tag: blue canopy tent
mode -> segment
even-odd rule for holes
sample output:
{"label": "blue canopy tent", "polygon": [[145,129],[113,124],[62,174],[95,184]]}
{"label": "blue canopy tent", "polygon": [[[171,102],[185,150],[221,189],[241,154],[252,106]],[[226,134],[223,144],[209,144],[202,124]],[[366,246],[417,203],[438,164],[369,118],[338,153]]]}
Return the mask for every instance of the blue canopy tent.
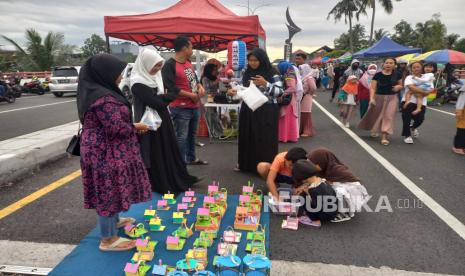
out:
{"label": "blue canopy tent", "polygon": [[368,48],[358,52],[353,55],[354,58],[366,58],[387,57],[391,57],[389,56],[395,57],[406,54],[415,53],[421,53],[423,49],[419,48],[412,48],[401,45],[395,42],[386,36],[383,37],[383,38]]}

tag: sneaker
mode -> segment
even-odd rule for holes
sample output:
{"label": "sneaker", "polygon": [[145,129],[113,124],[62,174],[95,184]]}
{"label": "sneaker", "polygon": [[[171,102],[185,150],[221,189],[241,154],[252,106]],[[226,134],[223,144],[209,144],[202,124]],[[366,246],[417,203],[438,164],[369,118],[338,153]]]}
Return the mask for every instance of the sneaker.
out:
{"label": "sneaker", "polygon": [[413,138],[418,138],[419,137],[419,133],[418,129],[414,129],[412,128],[411,130]]}
{"label": "sneaker", "polygon": [[336,217],[332,220],[331,221],[331,222],[336,223],[342,222],[346,221],[351,220],[351,216],[345,213],[338,213]]}
{"label": "sneaker", "polygon": [[404,138],[404,143],[409,144],[413,144],[414,142],[412,138],[413,137],[408,137]]}
{"label": "sneaker", "polygon": [[307,216],[303,216],[299,217],[299,223],[309,226],[317,227],[321,227],[321,222],[319,221],[313,221]]}
{"label": "sneaker", "polygon": [[348,122],[346,122],[344,126],[347,128],[350,128],[350,123]]}

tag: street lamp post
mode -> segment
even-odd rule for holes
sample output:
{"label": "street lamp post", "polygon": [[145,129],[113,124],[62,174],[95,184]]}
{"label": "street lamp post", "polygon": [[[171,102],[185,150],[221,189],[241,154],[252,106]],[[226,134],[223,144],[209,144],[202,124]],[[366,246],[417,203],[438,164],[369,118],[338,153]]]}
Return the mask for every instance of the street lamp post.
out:
{"label": "street lamp post", "polygon": [[248,16],[253,15],[254,15],[256,11],[260,8],[266,7],[271,5],[269,4],[265,4],[259,5],[252,9],[251,7],[250,9],[250,0],[247,1],[247,6],[245,5],[238,5],[236,6],[247,8],[248,14]]}

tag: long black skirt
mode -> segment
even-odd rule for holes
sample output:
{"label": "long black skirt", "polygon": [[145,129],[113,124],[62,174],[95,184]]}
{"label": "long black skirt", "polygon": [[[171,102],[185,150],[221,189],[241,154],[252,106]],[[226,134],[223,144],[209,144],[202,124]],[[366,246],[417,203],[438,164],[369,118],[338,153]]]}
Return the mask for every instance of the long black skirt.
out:
{"label": "long black skirt", "polygon": [[197,177],[189,175],[185,164],[182,158],[178,145],[175,134],[170,115],[166,108],[156,110],[162,119],[162,125],[155,131],[151,131],[140,136],[141,149],[143,160],[146,165],[150,180],[153,192],[157,192],[161,194],[165,194],[169,191],[176,194],[187,190],[192,187],[194,183],[198,181]]}
{"label": "long black skirt", "polygon": [[257,164],[260,162],[272,162],[274,158],[278,153],[278,132],[279,106],[276,104],[265,104],[253,112],[245,103],[242,103],[239,119],[239,135],[238,158],[239,169],[242,171],[253,172],[257,172]]}

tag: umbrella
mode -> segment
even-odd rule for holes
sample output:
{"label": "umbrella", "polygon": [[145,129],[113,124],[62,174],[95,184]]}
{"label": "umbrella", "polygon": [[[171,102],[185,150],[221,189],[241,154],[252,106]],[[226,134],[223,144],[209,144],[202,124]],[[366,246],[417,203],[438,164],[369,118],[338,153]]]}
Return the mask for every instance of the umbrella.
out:
{"label": "umbrella", "polygon": [[437,50],[428,52],[418,56],[412,59],[411,61],[416,61],[433,62],[441,64],[448,64],[446,63],[455,64],[465,64],[465,53],[460,52],[453,50],[446,49],[444,50]]}
{"label": "umbrella", "polygon": [[322,63],[324,63],[328,62],[330,58],[327,56],[325,58],[324,56],[321,60]]}
{"label": "umbrella", "polygon": [[346,53],[338,58],[336,59],[341,62],[346,62],[351,60],[352,58],[352,54],[350,52],[346,52]]}
{"label": "umbrella", "polygon": [[311,60],[311,64],[321,64],[322,58],[320,57],[316,57],[318,58],[315,58]]}
{"label": "umbrella", "polygon": [[416,53],[412,53],[414,54],[407,54],[396,58],[397,62],[398,61],[402,59],[404,59],[408,61],[409,62],[414,58],[418,56],[420,54]]}

